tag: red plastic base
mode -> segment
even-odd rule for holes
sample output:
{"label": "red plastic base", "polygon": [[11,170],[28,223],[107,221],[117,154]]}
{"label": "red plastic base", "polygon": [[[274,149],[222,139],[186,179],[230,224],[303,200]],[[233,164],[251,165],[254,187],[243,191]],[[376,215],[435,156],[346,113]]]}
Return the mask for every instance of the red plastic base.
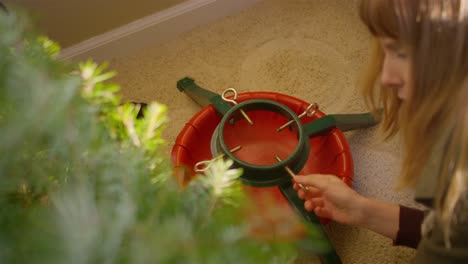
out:
{"label": "red plastic base", "polygon": [[[193,166],[199,161],[211,159],[212,157],[210,146],[212,136],[222,117],[211,104],[210,105],[205,107],[192,117],[179,134],[173,147],[171,157],[175,170],[175,174],[181,184],[185,185],[194,175]],[[323,135],[310,138],[310,150],[309,157],[300,175],[316,173],[337,175],[351,187],[353,174],[353,164],[348,143],[339,129],[334,129]],[[252,143],[253,138],[262,138],[261,148],[249,148],[249,151],[240,151],[235,155],[246,161],[252,161],[257,164],[269,164],[273,163],[269,154],[266,158],[265,153],[274,149],[278,149],[277,133],[267,135],[265,131],[274,131],[284,120],[278,119],[278,122],[271,122],[267,124],[269,130],[265,130],[265,126],[253,126],[249,129],[258,128],[258,134],[252,138],[252,132],[241,134],[237,133],[228,135],[226,142],[230,145]],[[251,92],[239,94],[237,102],[255,99],[265,99],[275,101],[285,105],[299,115],[306,109],[309,103],[287,95],[271,92]],[[246,190],[253,199],[258,195],[264,196],[267,192],[274,196],[282,203],[288,203],[277,187],[261,188],[246,186]],[[302,118],[303,125],[326,114],[319,110],[315,116]],[[261,122],[262,117],[256,116],[263,111],[259,111],[252,116],[255,122]],[[294,137],[286,137],[286,140],[291,139],[290,145],[295,146],[298,140]],[[269,160],[259,160],[259,156]],[[283,138],[280,144],[285,144]]]}

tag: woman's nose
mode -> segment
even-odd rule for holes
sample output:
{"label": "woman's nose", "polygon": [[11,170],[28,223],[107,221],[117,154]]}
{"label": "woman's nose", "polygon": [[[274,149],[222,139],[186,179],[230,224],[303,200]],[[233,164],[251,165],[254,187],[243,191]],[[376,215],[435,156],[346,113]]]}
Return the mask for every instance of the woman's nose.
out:
{"label": "woman's nose", "polygon": [[398,88],[403,86],[404,82],[401,74],[397,67],[392,67],[391,63],[387,62],[384,62],[382,69],[381,76],[381,84],[385,87],[394,88]]}

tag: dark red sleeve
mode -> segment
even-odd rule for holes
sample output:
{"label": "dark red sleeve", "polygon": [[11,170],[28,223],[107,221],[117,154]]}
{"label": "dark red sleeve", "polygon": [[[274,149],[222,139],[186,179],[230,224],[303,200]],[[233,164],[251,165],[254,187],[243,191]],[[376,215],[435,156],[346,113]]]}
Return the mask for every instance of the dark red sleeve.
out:
{"label": "dark red sleeve", "polygon": [[399,224],[399,229],[395,240],[393,245],[401,245],[416,248],[421,238],[421,226],[424,219],[424,211],[410,208],[400,205]]}

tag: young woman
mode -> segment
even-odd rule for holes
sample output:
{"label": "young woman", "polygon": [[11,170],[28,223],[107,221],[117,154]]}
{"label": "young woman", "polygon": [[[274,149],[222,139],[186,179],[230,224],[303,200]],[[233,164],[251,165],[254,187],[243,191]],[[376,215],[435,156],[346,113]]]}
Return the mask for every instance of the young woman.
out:
{"label": "young woman", "polygon": [[375,38],[375,52],[372,65],[364,91],[366,101],[372,110],[382,113],[381,126],[388,139],[398,133],[402,136],[404,154],[399,186],[415,188],[415,199],[429,208],[425,212],[364,197],[354,191],[336,177],[328,175],[296,175],[295,182],[308,186],[307,194],[295,186],[299,196],[305,200],[305,209],[315,212],[318,216],[329,218],[340,223],[365,227],[393,239],[395,244],[418,247],[415,263],[468,263],[468,0],[362,0],[360,6],[361,18]]}

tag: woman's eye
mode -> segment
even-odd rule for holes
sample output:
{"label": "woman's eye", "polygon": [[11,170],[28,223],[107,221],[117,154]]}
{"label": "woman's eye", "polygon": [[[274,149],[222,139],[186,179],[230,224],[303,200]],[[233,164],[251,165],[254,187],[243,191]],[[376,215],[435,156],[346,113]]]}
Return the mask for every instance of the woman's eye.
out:
{"label": "woman's eye", "polygon": [[408,58],[408,54],[406,52],[398,51],[397,50],[396,55],[397,57],[403,59],[404,59]]}
{"label": "woman's eye", "polygon": [[391,54],[391,56],[401,59],[407,59],[408,57],[408,53],[406,51],[397,49],[393,49],[395,50],[389,50],[389,54]]}

